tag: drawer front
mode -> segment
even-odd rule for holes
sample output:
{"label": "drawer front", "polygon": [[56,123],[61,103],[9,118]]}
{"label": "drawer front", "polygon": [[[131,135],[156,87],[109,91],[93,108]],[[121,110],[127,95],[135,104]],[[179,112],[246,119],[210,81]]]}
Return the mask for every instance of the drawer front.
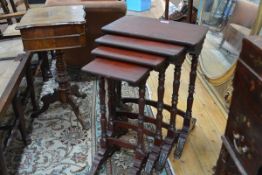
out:
{"label": "drawer front", "polygon": [[86,38],[85,25],[83,24],[75,24],[73,25],[49,26],[47,27],[37,27],[29,28],[21,30],[22,40],[23,40],[24,48],[27,51],[54,50],[57,49],[63,49],[81,47],[85,46],[86,42]]}
{"label": "drawer front", "polygon": [[226,136],[235,152],[245,168],[249,174],[253,174],[256,175],[259,168],[262,167],[262,151],[261,147],[262,143],[262,136],[261,138],[262,130],[262,83],[261,79],[257,75],[253,74],[251,70],[242,63],[240,61],[238,67],[235,77],[234,82],[234,92],[228,120],[228,124],[226,130]]}

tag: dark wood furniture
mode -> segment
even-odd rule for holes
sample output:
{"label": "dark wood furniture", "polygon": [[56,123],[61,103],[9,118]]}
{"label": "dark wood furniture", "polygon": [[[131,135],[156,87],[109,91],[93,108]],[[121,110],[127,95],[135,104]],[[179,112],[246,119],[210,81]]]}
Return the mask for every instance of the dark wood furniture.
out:
{"label": "dark wood furniture", "polygon": [[[178,137],[174,123],[176,119],[176,113],[184,115],[183,111],[177,109],[176,105],[177,101],[180,75],[181,66],[184,61],[186,52],[184,47],[176,45],[165,43],[135,38],[113,35],[106,35],[96,40],[103,45],[92,51],[92,53],[98,56],[119,61],[140,65],[156,71],[159,73],[158,84],[158,101],[145,100],[146,104],[157,108],[157,113],[156,118],[145,116],[146,121],[156,126],[155,135],[151,135],[155,138],[153,147],[145,166],[145,173],[150,174],[160,154],[162,154],[162,158],[161,163],[158,164],[158,169],[162,169],[173,146]],[[163,101],[165,86],[164,88],[165,78],[165,72],[168,65],[170,61],[176,64],[175,74],[176,76],[176,87],[173,94],[175,103],[172,107],[164,104]],[[121,84],[117,94],[120,102],[125,103],[138,103],[140,99],[134,98],[121,98]],[[171,113],[170,122],[165,124],[163,121],[163,116],[162,112],[164,108]],[[134,119],[135,114],[126,112],[117,112],[120,116]],[[168,136],[163,140],[162,131],[163,127],[168,130]]]}
{"label": "dark wood furniture", "polygon": [[215,175],[248,175],[262,175],[262,148],[261,150],[262,138],[261,136],[262,130],[261,126],[262,122],[262,48],[262,37],[252,36],[254,37],[249,37],[243,40],[243,45],[239,60],[237,64],[236,72],[233,85],[234,89],[225,134],[222,138],[223,143],[219,158],[217,162],[216,171]]}
{"label": "dark wood furniture", "polygon": [[78,6],[65,6],[49,7],[29,9],[23,17],[17,27],[21,32],[24,48],[24,50],[29,51],[41,51],[56,50],[56,62],[57,80],[59,85],[58,89],[54,90],[54,93],[42,97],[43,107],[37,112],[32,115],[34,117],[38,116],[38,115],[47,110],[50,104],[58,101],[69,104],[72,108],[76,116],[84,128],[89,128],[89,123],[84,122],[78,107],[75,103],[73,96],[82,97],[84,99],[85,95],[79,93],[77,86],[70,86],[69,79],[66,68],[66,64],[64,60],[62,50],[67,49],[73,48],[77,48],[85,46],[86,39],[85,16],[85,12],[82,5]]}
{"label": "dark wood furniture", "polygon": [[[28,143],[28,139],[26,137],[26,132],[25,121],[20,97],[17,94],[22,78],[26,76],[27,81],[27,85],[30,89],[30,93],[33,110],[37,110],[37,105],[35,99],[34,89],[32,76],[30,67],[31,53],[23,54],[14,57],[4,57],[0,58],[0,65],[1,69],[0,84],[0,123],[5,116],[5,112],[8,110],[8,106],[12,104],[14,112],[16,117],[19,121],[19,127],[22,137],[23,142],[26,144]],[[1,144],[0,145],[0,175],[7,175],[6,165],[4,159],[3,152],[5,145],[2,145],[2,139],[0,140]],[[7,126],[1,123],[0,132],[4,132],[1,130],[7,130],[11,129],[15,126],[15,122],[13,123],[7,123]]]}
{"label": "dark wood furniture", "polygon": [[[149,69],[144,67],[128,63],[111,60],[109,59],[96,58],[87,65],[82,68],[83,71],[89,72],[94,74],[100,76],[99,89],[100,102],[101,120],[100,118],[101,126],[101,133],[100,148],[93,162],[92,168],[89,174],[96,174],[99,167],[113,152],[119,148],[123,148],[132,149],[135,151],[134,156],[133,167],[129,173],[130,174],[140,174],[143,165],[148,155],[145,149],[144,138],[144,134],[147,134],[154,135],[144,127],[145,116],[144,118],[145,96],[145,83],[149,75]],[[121,118],[116,115],[116,104],[114,101],[116,94],[115,81],[126,81],[132,85],[139,87],[139,112],[137,117],[138,121],[137,125],[132,124],[127,121],[121,120]],[[137,131],[137,144],[131,144],[118,138],[121,128],[126,130],[127,129],[131,129]],[[105,78],[107,78],[108,90],[109,97],[108,98],[108,105],[106,105],[105,100]],[[108,122],[106,116],[106,106],[108,106]],[[143,54],[144,58],[150,59],[150,56]]]}
{"label": "dark wood furniture", "polygon": [[[176,156],[180,157],[187,136],[190,129],[196,123],[191,114],[193,101],[194,85],[196,77],[196,71],[198,56],[201,50],[207,29],[205,28],[189,24],[180,23],[169,21],[163,21],[147,18],[130,16],[126,16],[102,28],[106,35],[97,39],[98,47],[92,51],[95,56],[118,63],[124,63],[130,65],[134,65],[147,68],[149,71],[154,70],[159,72],[158,101],[145,100],[145,104],[157,107],[157,113],[156,118],[144,116],[144,120],[156,126],[155,133],[144,129],[144,134],[149,135],[154,137],[154,145],[152,149],[147,152],[148,156],[144,162],[138,161],[140,169],[139,173],[143,167],[145,174],[151,174],[154,167],[158,170],[162,170],[173,147],[177,142]],[[186,53],[192,54],[192,69],[190,75],[189,94],[187,102],[187,111],[182,111],[177,108],[178,98],[178,93],[180,82],[181,66],[185,59]],[[165,70],[169,64],[175,64],[173,91],[171,106],[164,104],[163,100],[164,92]],[[114,86],[115,98],[113,110],[119,105],[121,110],[122,103],[135,103],[139,104],[140,98],[121,98],[121,81],[114,75],[116,82]],[[103,152],[98,152],[98,156],[94,158],[91,174],[95,174],[99,165],[101,165],[110,154],[106,154]],[[120,118],[125,121],[129,118],[139,120],[139,114],[120,110],[116,110],[115,113],[116,118]],[[176,117],[178,114],[184,118],[184,125],[181,131],[177,131],[176,126]],[[116,122],[112,129],[115,130],[120,127],[123,129],[130,128],[137,129],[129,124]],[[163,122],[163,109],[170,111],[170,119],[169,123]],[[111,77],[111,74],[104,70],[99,69],[95,74]],[[91,72],[92,66],[92,62],[82,69]],[[163,139],[162,129],[167,129],[167,136]],[[118,139],[113,141],[120,147],[126,147],[122,144],[118,144]],[[124,73],[118,72],[123,77]],[[140,139],[137,144],[142,144]],[[112,64],[106,69],[110,69]],[[114,102],[109,101],[109,105]],[[112,127],[108,124],[108,128]],[[127,148],[135,148],[130,146]]]}
{"label": "dark wood furniture", "polygon": [[[113,35],[118,35],[138,39],[147,40],[140,43],[150,42],[154,42],[153,41],[164,44],[169,44],[169,52],[164,52],[168,49],[162,50],[164,46],[159,46],[153,43],[148,46],[143,45],[139,44],[132,45],[133,41],[132,40],[127,42],[120,38],[117,40],[112,41],[108,41],[108,37],[111,37],[106,35],[107,39],[103,38],[96,39],[98,43],[111,45],[110,42],[112,43],[112,46],[124,48],[151,53],[162,55],[166,56],[168,59],[168,63],[175,64],[177,69],[177,72],[181,71],[179,67],[183,62],[183,60],[176,58],[182,55],[174,52],[180,47],[184,47],[185,53],[189,53],[192,58],[191,67],[190,78],[187,102],[187,108],[185,112],[177,113],[184,118],[184,122],[182,130],[179,135],[177,146],[175,153],[175,157],[180,158],[189,131],[193,126],[195,122],[195,119],[192,119],[192,110],[194,89],[195,89],[196,72],[198,61],[198,57],[201,51],[207,30],[205,27],[195,25],[191,24],[174,22],[174,21],[159,20],[141,17],[131,16],[126,16],[102,28],[103,32]],[[174,79],[173,96],[172,100],[173,108],[177,105],[177,93],[179,85],[179,81],[180,76],[175,70],[175,74],[178,79]],[[173,56],[170,52],[175,46],[176,48],[173,52]],[[172,111],[172,107],[169,107],[165,106]],[[177,111],[176,111],[174,115],[176,115]],[[163,167],[163,164],[162,165],[159,167]]]}

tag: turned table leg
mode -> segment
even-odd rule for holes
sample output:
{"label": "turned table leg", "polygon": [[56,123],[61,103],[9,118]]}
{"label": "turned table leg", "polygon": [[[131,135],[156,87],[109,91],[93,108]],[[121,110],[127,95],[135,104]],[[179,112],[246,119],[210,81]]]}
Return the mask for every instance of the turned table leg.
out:
{"label": "turned table leg", "polygon": [[143,163],[146,157],[144,141],[144,117],[145,99],[145,82],[143,82],[139,87],[139,101],[138,105],[139,109],[138,120],[137,139],[137,143],[135,151],[134,159],[133,163],[133,167],[130,174],[139,175],[142,169]]}
{"label": "turned table leg", "polygon": [[191,68],[190,77],[187,102],[187,107],[183,123],[183,127],[180,133],[178,141],[174,154],[175,158],[180,158],[186,141],[186,139],[190,130],[190,128],[193,128],[196,122],[196,118],[192,118],[192,108],[194,99],[193,94],[194,96],[195,84],[197,74],[198,56],[199,55],[193,54],[192,53],[192,57]]}
{"label": "turned table leg", "polygon": [[158,161],[156,165],[156,169],[159,171],[161,171],[163,169],[168,158],[168,156],[171,151],[175,141],[176,137],[176,115],[178,114],[178,110],[177,106],[178,102],[178,94],[180,85],[181,69],[182,64],[177,64],[175,67],[173,85],[173,91],[171,104],[170,121],[168,131],[166,138],[163,142],[161,149],[161,152]]}
{"label": "turned table leg", "polygon": [[[98,173],[99,168],[105,161],[115,150],[113,146],[108,145],[107,141],[108,133],[108,128],[113,127],[113,123],[111,123],[113,119],[112,116],[109,118],[109,122],[107,122],[106,114],[106,110],[105,95],[106,95],[105,88],[105,78],[103,77],[101,77],[99,81],[99,91],[100,107],[101,119],[100,117],[101,130],[100,147],[95,156],[92,165],[92,167],[89,173],[87,174],[92,175],[94,175]],[[114,84],[113,86],[110,82],[109,84],[110,88],[109,86],[110,91],[114,88]],[[113,109],[109,109],[109,112],[113,112]],[[108,92],[111,93],[113,93],[112,92]]]}
{"label": "turned table leg", "polygon": [[157,161],[160,151],[160,147],[162,143],[162,124],[163,118],[164,100],[163,102],[165,87],[165,72],[167,67],[166,65],[159,71],[158,80],[158,99],[157,106],[156,125],[156,129],[154,141],[154,145],[150,154],[149,153],[149,157],[145,166],[145,170],[144,173],[149,175],[152,174],[152,171],[156,161]]}
{"label": "turned table leg", "polygon": [[76,116],[79,121],[84,129],[89,129],[90,125],[88,122],[85,122],[81,115],[79,111],[79,107],[77,106],[73,97],[74,96],[85,98],[85,95],[80,95],[80,93],[77,86],[71,86],[69,82],[69,76],[68,76],[66,64],[64,60],[62,51],[57,49],[56,54],[56,65],[57,75],[56,79],[59,85],[58,89],[54,90],[54,94],[49,94],[42,97],[43,107],[38,111],[33,113],[31,117],[36,117],[47,110],[50,104],[55,103],[53,102],[60,101],[61,103],[65,103],[70,105]]}
{"label": "turned table leg", "polygon": [[108,115],[109,122],[108,123],[108,136],[112,137],[114,134],[115,126],[114,128],[114,123],[116,111],[114,110],[116,110],[115,99],[116,94],[115,91],[116,90],[115,87],[115,81],[111,80],[106,81],[108,82],[108,111],[109,114]]}

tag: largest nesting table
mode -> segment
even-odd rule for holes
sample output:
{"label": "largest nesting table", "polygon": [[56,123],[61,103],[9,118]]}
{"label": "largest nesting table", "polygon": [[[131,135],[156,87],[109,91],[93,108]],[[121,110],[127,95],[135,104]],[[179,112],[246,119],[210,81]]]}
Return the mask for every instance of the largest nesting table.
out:
{"label": "largest nesting table", "polygon": [[[103,32],[107,34],[99,38],[95,41],[101,46],[96,49],[92,52],[97,56],[133,63],[154,69],[150,64],[135,60],[129,55],[125,55],[125,51],[114,50],[115,48],[157,55],[165,58],[166,64],[157,70],[159,74],[158,101],[146,100],[146,104],[153,106],[157,108],[157,114],[155,123],[156,127],[155,144],[156,148],[151,151],[150,155],[145,167],[150,172],[155,161],[158,159],[156,166],[159,169],[163,168],[169,154],[175,142],[176,144],[175,157],[178,158],[180,157],[190,130],[196,124],[196,119],[192,117],[193,96],[195,88],[195,83],[197,71],[198,58],[200,54],[207,30],[205,27],[196,25],[171,21],[153,19],[133,16],[126,16],[102,28]],[[180,84],[181,67],[187,53],[191,56],[191,67],[188,91],[187,104],[186,112],[177,108],[178,98],[178,92]],[[163,103],[165,72],[166,69],[169,64],[175,64],[173,87],[173,93],[171,101],[171,106]],[[170,112],[170,121],[168,125],[162,121],[163,117],[162,112],[164,108]],[[177,114],[183,118],[183,128],[179,131],[176,130],[176,118]],[[126,103],[138,103],[138,99],[132,98],[123,98],[119,95],[119,102]],[[164,128],[168,130],[167,137],[162,139],[161,129]],[[118,83],[118,93],[116,94],[121,94],[121,85]]]}

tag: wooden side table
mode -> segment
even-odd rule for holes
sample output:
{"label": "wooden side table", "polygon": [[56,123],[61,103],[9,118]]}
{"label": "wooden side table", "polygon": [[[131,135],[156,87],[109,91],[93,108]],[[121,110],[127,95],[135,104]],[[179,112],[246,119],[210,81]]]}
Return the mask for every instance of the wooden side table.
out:
{"label": "wooden side table", "polygon": [[75,103],[73,96],[81,97],[83,98],[86,96],[79,93],[77,86],[71,86],[69,82],[69,77],[66,68],[66,64],[63,58],[62,50],[67,49],[76,48],[85,46],[86,41],[85,14],[84,7],[81,5],[77,6],[64,6],[48,7],[29,9],[23,17],[21,21],[17,27],[21,32],[22,40],[23,40],[24,50],[29,51],[41,51],[56,50],[56,60],[57,80],[59,85],[58,89],[54,90],[54,93],[42,97],[43,107],[37,112],[32,115],[32,117],[36,117],[40,114],[47,110],[50,104],[58,101],[69,104],[72,108],[76,116],[79,120],[81,124],[85,129],[89,128],[89,123],[85,123],[79,111],[78,107]]}
{"label": "wooden side table", "polygon": [[[97,40],[100,44],[104,44],[122,48],[135,50],[144,52],[153,53],[159,55],[167,56],[169,64],[174,64],[176,67],[174,73],[174,80],[172,100],[172,106],[164,105],[165,109],[170,109],[171,123],[173,129],[176,130],[175,123],[175,119],[177,115],[183,117],[183,127],[179,134],[178,140],[176,146],[175,157],[180,159],[190,128],[194,127],[196,120],[192,116],[192,108],[194,99],[193,97],[195,86],[196,75],[198,61],[198,57],[202,49],[202,47],[207,31],[206,27],[190,24],[164,20],[160,20],[134,16],[126,16],[114,22],[103,27],[102,30],[109,35],[104,36],[107,38],[100,38]],[[181,69],[181,65],[184,59],[178,59],[176,54],[172,55],[172,47],[162,48],[159,43],[174,45],[172,46],[184,47],[186,53],[190,54],[192,59],[187,102],[187,108],[185,112],[177,109],[179,83]],[[173,145],[173,132],[169,133],[166,139],[166,142],[161,150],[159,157],[158,164],[159,169],[163,168],[165,161]],[[152,42],[146,46],[142,43],[148,42]],[[157,107],[156,103],[147,104]],[[125,102],[131,102],[130,100],[122,99]],[[114,41],[108,42],[114,37]],[[152,43],[153,41],[158,42],[158,44]]]}

